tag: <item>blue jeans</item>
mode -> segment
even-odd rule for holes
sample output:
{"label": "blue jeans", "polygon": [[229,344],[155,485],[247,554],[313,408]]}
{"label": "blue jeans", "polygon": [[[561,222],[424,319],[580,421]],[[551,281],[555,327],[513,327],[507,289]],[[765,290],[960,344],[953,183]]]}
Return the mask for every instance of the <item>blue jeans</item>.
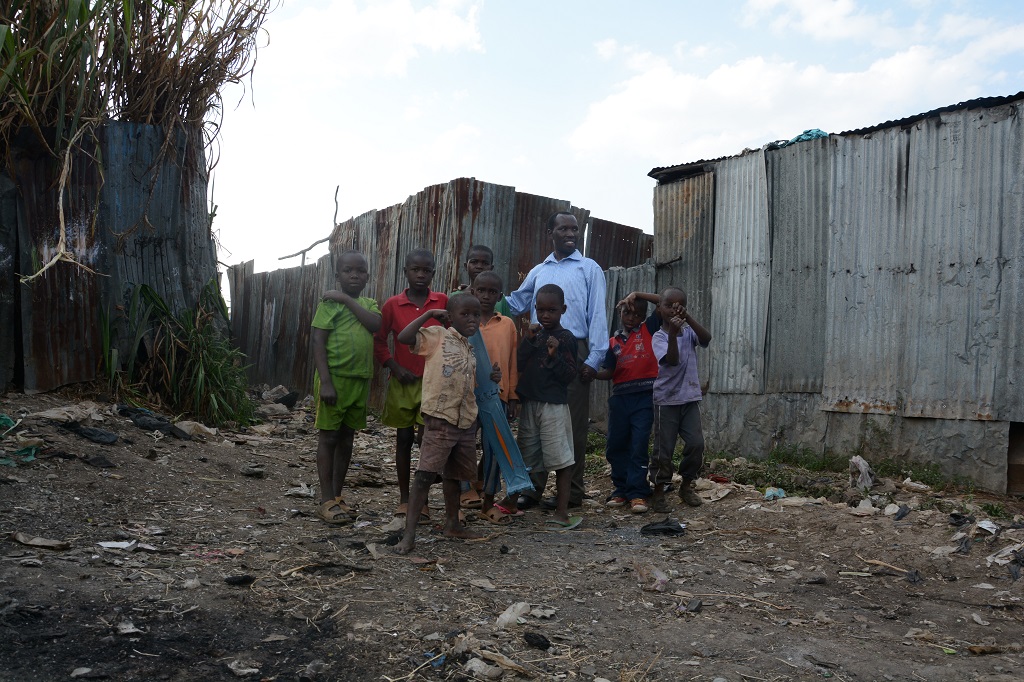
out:
{"label": "blue jeans", "polygon": [[608,430],[606,448],[606,458],[611,467],[611,477],[613,485],[612,497],[622,497],[628,500],[650,497],[652,491],[648,483],[648,447],[654,418],[653,395],[651,390],[610,396],[608,406]]}

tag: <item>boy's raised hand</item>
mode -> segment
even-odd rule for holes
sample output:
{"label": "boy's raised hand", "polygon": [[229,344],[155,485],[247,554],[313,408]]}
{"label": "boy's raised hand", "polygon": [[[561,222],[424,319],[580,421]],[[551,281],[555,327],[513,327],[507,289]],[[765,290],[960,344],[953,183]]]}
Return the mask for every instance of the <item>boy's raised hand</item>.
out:
{"label": "boy's raised hand", "polygon": [[449,316],[447,310],[443,309],[434,309],[429,311],[430,317],[437,320],[443,324],[448,324],[449,320]]}
{"label": "boy's raised hand", "polygon": [[532,340],[535,338],[537,334],[541,331],[542,327],[539,323],[532,323],[525,329],[524,334],[527,339]]}
{"label": "boy's raised hand", "polygon": [[554,336],[549,336],[547,340],[547,349],[549,357],[555,357],[557,351],[559,346],[559,340]]}
{"label": "boy's raised hand", "polygon": [[490,380],[496,384],[501,382],[502,373],[498,363],[493,363],[492,366],[490,376]]}
{"label": "boy's raised hand", "polygon": [[635,292],[631,292],[617,303],[616,307],[620,308],[625,307],[631,307],[635,301],[636,297]]}
{"label": "boy's raised hand", "polygon": [[677,314],[665,322],[668,328],[667,330],[670,335],[678,335],[682,328],[685,322],[683,318]]}
{"label": "boy's raised hand", "polygon": [[328,290],[323,295],[321,300],[327,301],[328,300],[334,301],[340,303],[346,303],[351,297],[342,290]]}

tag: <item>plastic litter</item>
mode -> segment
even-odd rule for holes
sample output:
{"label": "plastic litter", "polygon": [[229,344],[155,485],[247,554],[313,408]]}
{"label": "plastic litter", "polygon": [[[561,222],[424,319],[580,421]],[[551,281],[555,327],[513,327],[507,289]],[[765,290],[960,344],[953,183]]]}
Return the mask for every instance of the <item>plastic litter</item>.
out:
{"label": "plastic litter", "polygon": [[649,523],[641,527],[640,531],[642,535],[652,535],[679,536],[684,534],[686,525],[676,520],[669,516],[660,521]]}
{"label": "plastic litter", "polygon": [[529,603],[525,602],[516,602],[508,607],[505,611],[500,614],[496,620],[496,625],[499,629],[503,629],[518,622],[520,618],[530,612],[531,608]]}
{"label": "plastic litter", "polygon": [[867,461],[858,455],[850,458],[850,487],[866,491],[871,489],[876,484],[876,476]]}
{"label": "plastic litter", "polygon": [[785,498],[786,494],[785,490],[775,487],[768,487],[764,494],[764,499],[768,501]]}

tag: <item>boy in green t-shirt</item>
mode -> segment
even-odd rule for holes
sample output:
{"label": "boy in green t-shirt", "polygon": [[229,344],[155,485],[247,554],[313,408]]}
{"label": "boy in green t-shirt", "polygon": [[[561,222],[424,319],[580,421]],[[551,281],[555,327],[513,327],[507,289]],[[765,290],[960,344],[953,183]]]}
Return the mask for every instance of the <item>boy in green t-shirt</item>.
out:
{"label": "boy in green t-shirt", "polygon": [[323,296],[312,321],[312,349],[315,368],[314,393],[317,397],[315,426],[318,430],[317,465],[321,496],[316,515],[330,525],[350,522],[355,513],[340,496],[351,458],[355,431],[366,427],[367,402],[373,367],[373,335],[381,325],[381,316],[375,300],[359,296],[368,282],[368,265],[364,255],[350,249],[340,255],[336,263],[336,278],[341,290],[329,290]]}

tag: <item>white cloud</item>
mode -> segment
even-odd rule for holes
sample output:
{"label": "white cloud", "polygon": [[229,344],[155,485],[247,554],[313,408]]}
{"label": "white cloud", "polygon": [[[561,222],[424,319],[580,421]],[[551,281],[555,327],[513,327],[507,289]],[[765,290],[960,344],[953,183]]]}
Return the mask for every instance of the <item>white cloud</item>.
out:
{"label": "white cloud", "polygon": [[417,9],[410,0],[385,0],[366,3],[355,0],[334,0],[323,7],[306,7],[295,16],[275,22],[268,48],[260,53],[259,74],[264,78],[321,88],[333,86],[350,77],[392,77],[405,75],[409,62],[425,51],[444,52],[470,51],[483,52],[483,46],[478,24],[479,2],[442,2]]}
{"label": "white cloud", "polygon": [[615,56],[618,52],[618,44],[616,40],[612,39],[606,39],[596,43],[595,48],[599,56],[604,59],[609,59]]}
{"label": "white cloud", "polygon": [[728,155],[778,139],[787,139],[813,126],[831,133],[863,127],[938,107],[991,93],[986,77],[991,59],[1024,51],[1019,27],[1010,27],[998,33],[987,35],[954,54],[925,46],[911,47],[878,59],[862,70],[834,71],[823,66],[755,56],[722,65],[705,75],[682,70],[655,56],[624,51],[623,59],[637,70],[635,75],[619,85],[613,94],[591,104],[581,124],[569,135],[569,143],[581,156],[604,159],[619,153],[661,165]]}
{"label": "white cloud", "polygon": [[748,0],[745,9],[746,14],[744,24],[749,27],[767,23],[771,30],[778,33],[793,31],[807,35],[819,41],[852,40],[863,40],[875,44],[892,45],[905,44],[912,29],[894,26],[892,14],[888,10],[875,14],[859,9],[854,0]]}

